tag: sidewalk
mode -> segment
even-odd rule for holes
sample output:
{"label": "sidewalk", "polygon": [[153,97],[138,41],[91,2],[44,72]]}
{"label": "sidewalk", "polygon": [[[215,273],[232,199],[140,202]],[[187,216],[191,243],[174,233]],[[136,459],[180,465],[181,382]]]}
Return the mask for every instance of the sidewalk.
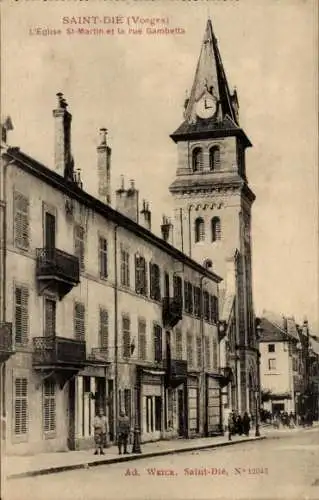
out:
{"label": "sidewalk", "polygon": [[178,453],[225,446],[265,439],[265,436],[255,438],[253,434],[249,438],[236,436],[229,442],[227,436],[193,439],[183,439],[164,441],[142,444],[142,454],[138,454],[118,455],[118,450],[116,446],[105,449],[105,455],[93,456],[93,450],[73,451],[49,453],[45,453],[29,456],[7,456],[4,462],[4,468],[7,479],[12,479],[61,472],[69,470],[81,469],[101,465],[111,464]]}

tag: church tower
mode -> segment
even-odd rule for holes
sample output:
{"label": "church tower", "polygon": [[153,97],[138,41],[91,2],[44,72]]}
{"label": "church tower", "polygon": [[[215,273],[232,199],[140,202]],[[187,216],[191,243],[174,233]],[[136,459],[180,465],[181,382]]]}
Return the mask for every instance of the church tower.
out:
{"label": "church tower", "polygon": [[[239,105],[236,91],[230,92],[217,42],[210,19],[208,20],[191,91],[185,102],[184,121],[171,136],[177,146],[178,156],[178,165],[175,179],[169,189],[174,198],[175,212],[174,219],[175,243],[178,248],[202,264],[205,259],[211,259],[214,271],[222,277],[219,301],[220,318],[225,320],[227,325],[227,333],[221,364],[232,369],[232,381],[229,385],[226,406],[236,408],[240,411],[250,410],[254,414],[255,404],[255,392],[258,388],[257,363],[257,354],[254,324],[252,293],[251,252],[251,209],[255,196],[249,186],[246,174],[245,155],[246,148],[253,146],[239,124]],[[232,364],[232,358],[239,360]]]}

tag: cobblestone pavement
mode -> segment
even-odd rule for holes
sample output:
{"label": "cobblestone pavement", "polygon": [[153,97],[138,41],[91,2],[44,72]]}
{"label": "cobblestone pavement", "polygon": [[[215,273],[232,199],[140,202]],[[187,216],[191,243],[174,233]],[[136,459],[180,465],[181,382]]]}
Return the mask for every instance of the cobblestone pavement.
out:
{"label": "cobblestone pavement", "polygon": [[232,500],[267,499],[319,499],[319,429],[311,429],[303,432],[288,433],[279,438],[239,444],[235,446],[209,450],[204,450],[110,465],[97,467],[90,469],[8,481],[6,500],[97,500],[130,500],[141,499],[152,500],[227,499]]}

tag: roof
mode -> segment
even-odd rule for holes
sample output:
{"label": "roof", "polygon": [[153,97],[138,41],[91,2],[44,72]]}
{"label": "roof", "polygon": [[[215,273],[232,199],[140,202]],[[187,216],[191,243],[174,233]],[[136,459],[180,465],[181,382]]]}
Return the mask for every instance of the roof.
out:
{"label": "roof", "polygon": [[285,318],[270,312],[267,312],[261,319],[260,325],[261,329],[260,338],[260,342],[280,342],[295,341],[296,343],[300,340],[296,324],[294,318]]}
{"label": "roof", "polygon": [[71,181],[66,179],[33,158],[24,153],[17,147],[9,147],[2,155],[10,161],[14,161],[20,168],[61,192],[100,214],[102,217],[115,223],[155,246],[172,257],[217,283],[221,282],[222,278],[215,273],[205,268],[189,257],[165,241],[121,213],[115,210],[81,189],[78,185]]}
{"label": "roof", "polygon": [[[246,146],[251,146],[251,143],[239,125],[238,114],[238,101],[236,91],[231,95],[218,46],[217,40],[214,34],[210,18],[207,22],[201,49],[189,98],[187,101],[185,111],[185,120],[182,124],[170,137],[176,142],[187,139],[190,134],[193,139],[199,136],[202,138],[206,136],[212,137],[216,136],[238,135],[242,137]],[[213,117],[206,119],[201,119],[197,117],[195,108],[197,101],[207,93],[214,98],[218,109]]]}

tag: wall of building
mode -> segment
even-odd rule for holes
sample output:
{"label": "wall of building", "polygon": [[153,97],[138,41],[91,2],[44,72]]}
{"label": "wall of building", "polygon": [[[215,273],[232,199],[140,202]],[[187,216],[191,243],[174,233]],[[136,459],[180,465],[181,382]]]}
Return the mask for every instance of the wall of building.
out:
{"label": "wall of building", "polygon": [[[81,274],[80,283],[61,300],[56,302],[56,335],[74,339],[74,302],[83,302],[85,309],[85,332],[87,356],[91,354],[92,349],[99,346],[99,309],[104,307],[108,311],[109,351],[110,369],[104,375],[88,366],[75,377],[74,388],[76,401],[74,421],[75,431],[75,448],[93,446],[93,430],[92,425],[96,402],[89,396],[96,391],[97,377],[104,376],[106,397],[109,385],[115,388],[114,359],[116,330],[118,334],[119,359],[118,372],[119,405],[123,405],[124,390],[130,389],[131,418],[134,422],[135,410],[134,392],[135,388],[134,366],[138,361],[138,338],[137,325],[139,317],[146,318],[147,355],[143,363],[154,367],[153,322],[162,325],[162,303],[135,293],[135,268],[134,257],[137,252],[146,258],[149,284],[149,261],[160,265],[162,297],[164,293],[164,271],[170,274],[170,291],[172,295],[173,274],[176,273],[200,287],[200,273],[185,265],[143,239],[121,227],[115,229],[114,224],[106,220],[96,213],[73,201],[73,213],[68,215],[65,209],[66,198],[63,194],[17,167],[11,165],[8,171],[7,186],[7,222],[8,226],[7,243],[7,321],[11,321],[15,332],[15,285],[23,285],[29,290],[28,339],[23,345],[16,345],[17,354],[8,361],[6,382],[7,404],[7,452],[20,454],[67,449],[70,429],[68,402],[70,386],[69,382],[61,388],[57,385],[55,391],[56,424],[54,432],[43,432],[43,377],[32,368],[33,337],[42,337],[44,333],[44,297],[40,294],[36,278],[36,249],[44,247],[43,223],[45,210],[50,210],[56,217],[56,247],[74,256],[74,225],[79,224],[85,229],[85,267]],[[14,205],[13,200],[15,190],[29,199],[29,223],[30,245],[28,250],[18,249],[14,241]],[[15,411],[14,402],[15,379],[23,377],[28,379],[27,431],[15,435]],[[129,361],[122,358],[122,314],[129,315],[131,322],[131,337],[135,342],[135,349]],[[215,349],[216,354],[211,353],[211,366],[206,367],[210,372],[219,369],[217,325],[205,321],[204,333],[209,339],[211,350]],[[106,238],[108,251],[108,279],[100,278],[99,265],[99,236]],[[194,351],[196,337],[200,332],[200,320],[184,312],[183,319],[178,326],[183,331],[183,340],[188,330],[194,334]],[[120,279],[122,247],[130,254],[130,286],[122,286]],[[217,284],[205,278],[202,286],[211,294],[218,295]],[[118,316],[116,320],[114,305],[116,276],[115,253],[117,257],[118,300]],[[116,414],[114,393],[111,400],[113,414]],[[186,359],[186,341],[184,340],[182,358]],[[165,350],[165,333],[163,329],[162,340],[163,354]],[[144,440],[161,437],[157,435],[144,436]],[[160,389],[161,398],[165,399],[162,385]],[[205,405],[201,394],[201,408]],[[179,414],[175,405],[175,415]],[[164,425],[162,416],[162,430]]]}

